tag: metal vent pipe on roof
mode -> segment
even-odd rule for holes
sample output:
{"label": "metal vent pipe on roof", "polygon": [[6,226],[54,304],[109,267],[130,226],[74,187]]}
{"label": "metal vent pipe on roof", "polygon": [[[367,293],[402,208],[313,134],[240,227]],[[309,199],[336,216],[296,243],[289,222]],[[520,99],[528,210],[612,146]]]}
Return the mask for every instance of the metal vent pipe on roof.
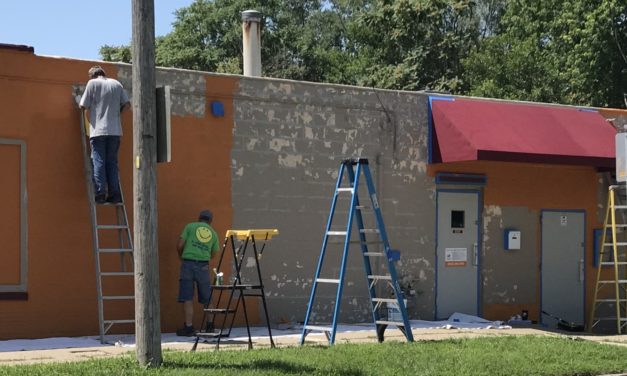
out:
{"label": "metal vent pipe on roof", "polygon": [[260,31],[261,13],[255,10],[246,10],[241,13],[242,17],[243,45],[243,72],[245,76],[261,76],[261,35]]}

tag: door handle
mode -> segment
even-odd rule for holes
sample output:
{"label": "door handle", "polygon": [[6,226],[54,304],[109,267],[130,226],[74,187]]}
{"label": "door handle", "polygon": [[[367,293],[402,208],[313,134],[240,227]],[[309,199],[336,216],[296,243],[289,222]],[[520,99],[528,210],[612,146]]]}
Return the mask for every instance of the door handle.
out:
{"label": "door handle", "polygon": [[478,266],[478,243],[475,242],[473,245],[473,266]]}
{"label": "door handle", "polygon": [[579,282],[583,282],[584,280],[584,261],[585,260],[581,259],[579,261]]}

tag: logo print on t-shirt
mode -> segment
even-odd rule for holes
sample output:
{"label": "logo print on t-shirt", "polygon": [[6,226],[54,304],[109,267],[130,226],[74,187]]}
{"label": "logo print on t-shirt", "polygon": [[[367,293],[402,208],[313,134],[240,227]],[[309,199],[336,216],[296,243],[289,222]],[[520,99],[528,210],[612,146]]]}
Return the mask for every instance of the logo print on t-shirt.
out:
{"label": "logo print on t-shirt", "polygon": [[199,241],[203,243],[208,243],[212,238],[212,234],[210,229],[206,227],[198,227],[196,231],[196,236]]}

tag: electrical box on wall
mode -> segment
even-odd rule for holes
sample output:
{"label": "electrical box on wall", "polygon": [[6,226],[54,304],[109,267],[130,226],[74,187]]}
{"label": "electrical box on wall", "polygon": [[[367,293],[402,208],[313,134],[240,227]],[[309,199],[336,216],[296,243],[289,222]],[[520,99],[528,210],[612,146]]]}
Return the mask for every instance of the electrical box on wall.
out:
{"label": "electrical box on wall", "polygon": [[504,235],[504,242],[505,242],[504,246],[505,250],[517,250],[521,248],[521,231],[518,230],[506,229]]}
{"label": "electrical box on wall", "polygon": [[221,101],[212,101],[210,105],[212,115],[216,117],[223,117],[225,116],[225,112],[224,105]]}

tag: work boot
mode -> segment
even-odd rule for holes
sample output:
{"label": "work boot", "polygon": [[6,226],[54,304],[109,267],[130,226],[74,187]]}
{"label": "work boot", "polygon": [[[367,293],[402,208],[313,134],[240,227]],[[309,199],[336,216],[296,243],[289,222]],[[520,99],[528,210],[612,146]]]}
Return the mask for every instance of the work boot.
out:
{"label": "work boot", "polygon": [[95,200],[96,204],[102,204],[106,203],[106,195],[104,194],[96,194],[95,196]]}
{"label": "work boot", "polygon": [[177,329],[176,333],[178,337],[179,336],[184,336],[186,337],[195,336],[196,332],[193,326],[188,326],[184,324],[183,328]]}
{"label": "work boot", "polygon": [[122,198],[120,194],[115,194],[110,196],[106,198],[107,203],[117,204],[122,202]]}

